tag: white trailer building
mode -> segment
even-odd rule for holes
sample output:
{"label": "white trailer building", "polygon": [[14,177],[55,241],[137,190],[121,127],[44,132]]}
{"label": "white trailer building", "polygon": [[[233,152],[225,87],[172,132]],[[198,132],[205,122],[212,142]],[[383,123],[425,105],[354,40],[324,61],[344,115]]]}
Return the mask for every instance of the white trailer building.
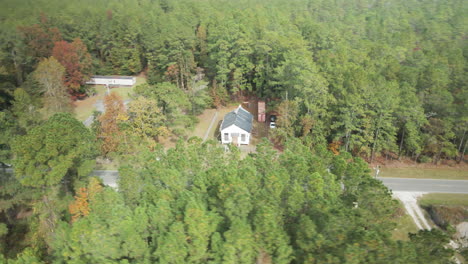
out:
{"label": "white trailer building", "polygon": [[97,76],[92,76],[91,78],[86,84],[98,85],[115,86],[131,86],[135,84],[136,82],[136,77],[128,76],[103,76],[95,75]]}

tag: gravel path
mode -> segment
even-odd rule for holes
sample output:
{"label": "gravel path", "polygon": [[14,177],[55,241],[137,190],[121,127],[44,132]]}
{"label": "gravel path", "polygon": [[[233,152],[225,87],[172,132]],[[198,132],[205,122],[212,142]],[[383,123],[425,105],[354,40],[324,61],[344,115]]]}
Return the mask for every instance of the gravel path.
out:
{"label": "gravel path", "polygon": [[216,120],[218,113],[218,111],[216,111],[207,130],[204,136],[203,141],[206,141],[207,137],[208,139],[209,133],[211,131],[212,127],[214,124]]}
{"label": "gravel path", "polygon": [[421,192],[415,192],[395,191],[397,192],[393,192],[394,196],[400,200],[402,201],[406,210],[413,220],[419,229],[426,229],[430,230],[432,228],[431,227],[424,216],[424,214],[417,202],[418,198],[427,193]]}

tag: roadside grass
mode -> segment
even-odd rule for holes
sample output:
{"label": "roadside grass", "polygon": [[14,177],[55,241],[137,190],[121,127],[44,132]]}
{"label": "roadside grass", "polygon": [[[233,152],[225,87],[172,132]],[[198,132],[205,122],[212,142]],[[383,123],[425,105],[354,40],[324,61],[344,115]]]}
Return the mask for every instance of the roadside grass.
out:
{"label": "roadside grass", "polygon": [[422,196],[419,200],[419,204],[424,207],[427,207],[431,205],[437,205],[458,206],[468,206],[468,194],[459,194],[439,193],[432,193]]}
{"label": "roadside grass", "polygon": [[438,179],[465,180],[468,180],[468,170],[464,169],[453,168],[382,168],[379,177],[409,178],[415,178]]}
{"label": "roadside grass", "polygon": [[418,232],[418,229],[412,218],[405,212],[405,214],[394,221],[397,224],[395,228],[392,233],[392,238],[395,240],[399,240],[408,241],[409,239],[408,233],[414,233]]}
{"label": "roadside grass", "polygon": [[447,230],[448,226],[456,227],[459,224],[466,221],[468,218],[468,194],[458,194],[436,193],[425,195],[418,200],[420,206],[425,209],[425,214],[427,213],[428,217],[427,218],[432,220],[432,222],[443,230]]}

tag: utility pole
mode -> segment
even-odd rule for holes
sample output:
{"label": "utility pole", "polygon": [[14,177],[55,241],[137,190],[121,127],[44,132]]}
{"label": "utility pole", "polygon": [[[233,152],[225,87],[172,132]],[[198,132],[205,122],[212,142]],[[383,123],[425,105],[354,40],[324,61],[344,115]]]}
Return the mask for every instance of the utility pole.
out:
{"label": "utility pole", "polygon": [[378,166],[374,167],[375,173],[375,178],[377,178],[380,172],[380,165],[376,165]]}

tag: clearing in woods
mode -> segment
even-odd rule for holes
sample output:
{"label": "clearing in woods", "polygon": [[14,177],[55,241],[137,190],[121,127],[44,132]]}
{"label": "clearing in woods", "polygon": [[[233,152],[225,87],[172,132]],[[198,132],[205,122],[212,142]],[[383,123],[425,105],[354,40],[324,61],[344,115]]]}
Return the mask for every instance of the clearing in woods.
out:
{"label": "clearing in woods", "polygon": [[[239,105],[239,103],[231,103],[233,104],[215,109],[206,109],[201,115],[197,116],[199,122],[195,127],[193,131],[189,133],[188,137],[196,136],[206,140],[218,140],[220,126],[224,117],[227,113],[236,109]],[[241,151],[251,152],[255,150],[255,146],[260,142],[263,137],[268,137],[268,128],[267,123],[261,123],[257,122],[256,113],[256,101],[252,100],[251,101],[243,103],[242,106],[254,115],[253,127],[251,140],[249,145],[241,145]]]}
{"label": "clearing in woods", "polygon": [[[83,100],[78,100],[73,102],[75,116],[79,121],[84,121],[92,115],[94,110],[96,110],[96,105],[98,101],[102,101],[107,91],[106,87],[103,85],[95,85],[93,86],[96,90],[96,94],[87,98]],[[143,76],[138,76],[136,84],[131,87],[119,87],[110,89],[111,92],[115,92],[125,100],[130,99],[134,87],[138,85],[146,82],[146,78]]]}
{"label": "clearing in woods", "polygon": [[[232,111],[237,108],[237,104],[227,106],[216,109],[207,109],[201,114],[198,117],[197,115],[198,121],[193,131],[189,133],[188,137],[193,137],[195,136],[204,139],[206,134],[207,136],[206,140],[212,139],[216,140],[217,133],[216,133],[224,117],[228,112]],[[210,127],[212,120],[214,124]],[[216,112],[218,113],[215,118]],[[212,119],[215,117],[214,121]]]}

